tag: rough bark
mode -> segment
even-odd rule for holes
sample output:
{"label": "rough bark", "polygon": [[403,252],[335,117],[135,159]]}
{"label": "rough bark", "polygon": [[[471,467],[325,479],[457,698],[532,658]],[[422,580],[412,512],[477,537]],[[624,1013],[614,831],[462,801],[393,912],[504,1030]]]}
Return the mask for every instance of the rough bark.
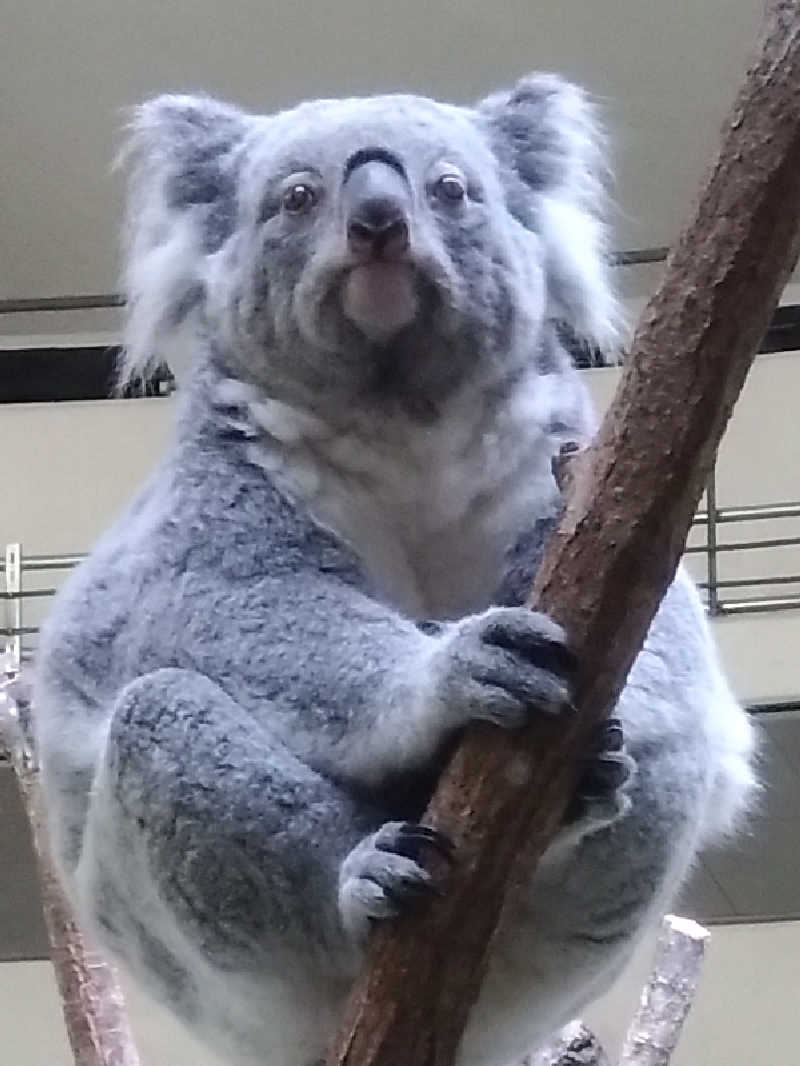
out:
{"label": "rough bark", "polygon": [[652,972],[642,992],[639,1006],[627,1034],[621,1055],[620,1066],[668,1066],[696,992],[700,971],[709,937],[709,932],[692,920],[669,915],[664,920],[662,931],[658,942]]}
{"label": "rough bark", "polygon": [[42,906],[51,947],[51,959],[57,980],[68,1037],[76,1066],[139,1066],[139,1060],[125,1015],[123,996],[112,970],[99,954],[88,948],[59,882],[50,857],[37,766],[28,726],[28,695],[22,682],[16,681],[0,693],[0,740],[4,742],[15,770],[18,784],[30,823],[39,872]]}
{"label": "rough bark", "polygon": [[800,3],[783,1],[770,6],[757,55],[724,128],[720,154],[707,179],[693,219],[669,257],[661,287],[645,310],[614,402],[592,447],[570,464],[573,477],[564,518],[549,545],[531,600],[565,626],[582,665],[575,694],[579,714],[571,727],[542,720],[521,737],[478,726],[469,730],[444,774],[424,820],[451,835],[458,859],[444,898],[421,915],[403,917],[376,930],[365,969],[356,984],[328,1061],[333,1066],[450,1066],[482,982],[508,885],[517,877],[527,877],[561,823],[591,726],[613,706],[675,569],[715,451],[758,344],[800,250]]}

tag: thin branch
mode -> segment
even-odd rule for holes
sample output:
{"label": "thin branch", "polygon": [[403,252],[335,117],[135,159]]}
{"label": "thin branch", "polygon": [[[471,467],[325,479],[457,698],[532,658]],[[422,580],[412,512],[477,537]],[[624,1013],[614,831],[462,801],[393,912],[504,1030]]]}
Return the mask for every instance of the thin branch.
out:
{"label": "thin branch", "polygon": [[642,992],[639,1006],[627,1034],[621,1055],[620,1066],[668,1066],[678,1041],[685,1019],[694,1000],[706,947],[710,937],[708,931],[692,920],[669,915],[665,918],[656,951],[652,972]]}
{"label": "thin branch", "polygon": [[553,1042],[524,1059],[520,1066],[609,1066],[608,1059],[595,1035],[582,1024],[578,1019],[563,1028]]}
{"label": "thin branch", "polygon": [[39,873],[43,911],[51,948],[51,958],[60,992],[65,1023],[76,1066],[139,1066],[139,1060],[125,1014],[123,997],[113,972],[100,955],[88,948],[59,882],[50,857],[37,766],[30,732],[29,695],[23,680],[19,678],[0,684],[0,739],[7,749],[15,770],[20,793],[30,822]]}
{"label": "thin branch", "polygon": [[328,1063],[338,1066],[451,1066],[484,975],[510,880],[532,876],[534,864],[559,829],[593,725],[613,706],[676,568],[714,454],[757,347],[800,250],[800,4],[782,0],[769,9],[758,55],[726,124],[719,158],[711,171],[692,222],[669,256],[661,287],[645,311],[617,396],[592,447],[578,459],[565,515],[548,548],[536,581],[532,601],[566,627],[581,664],[576,694],[579,713],[572,729],[540,719],[523,737],[476,726],[469,730],[445,772],[425,818],[453,838],[458,862],[443,899],[419,916],[405,916],[375,932],[364,973],[356,983]]}

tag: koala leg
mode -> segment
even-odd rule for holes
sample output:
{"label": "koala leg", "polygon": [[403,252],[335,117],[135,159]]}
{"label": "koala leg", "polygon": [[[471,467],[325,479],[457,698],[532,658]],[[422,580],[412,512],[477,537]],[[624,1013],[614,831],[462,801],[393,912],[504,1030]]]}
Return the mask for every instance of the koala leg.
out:
{"label": "koala leg", "polygon": [[421,863],[423,848],[433,849],[448,858],[452,855],[452,844],[442,833],[430,827],[407,822],[387,822],[376,832],[369,835],[356,846],[342,865],[340,873],[339,903],[342,920],[357,942],[362,941],[368,931],[371,920],[395,916],[404,908],[437,892],[437,883]]}
{"label": "koala leg", "polygon": [[80,905],[108,946],[166,995],[192,984],[196,957],[222,971],[272,971],[285,960],[309,959],[309,968],[337,977],[352,967],[353,943],[339,912],[340,867],[360,839],[376,829],[384,818],[297,759],[272,731],[233,701],[219,686],[200,674],[178,669],[162,669],[134,680],[118,697],[93,789],[74,886]]}

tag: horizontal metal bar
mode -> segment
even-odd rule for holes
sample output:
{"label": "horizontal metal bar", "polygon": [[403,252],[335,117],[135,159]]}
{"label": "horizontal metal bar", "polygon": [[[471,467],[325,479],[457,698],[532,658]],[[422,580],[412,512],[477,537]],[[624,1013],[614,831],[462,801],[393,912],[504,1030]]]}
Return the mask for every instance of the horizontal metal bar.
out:
{"label": "horizontal metal bar", "polygon": [[[766,548],[774,548],[788,546],[800,546],[800,536],[796,537],[766,539],[759,541],[746,541],[722,543],[717,543],[714,549],[716,553],[725,552],[731,552],[739,550],[752,550]],[[694,554],[705,553],[709,550],[706,544],[689,546],[685,550],[687,554]]]}
{"label": "horizontal metal bar", "polygon": [[[733,580],[717,580],[715,584],[715,588],[738,588],[756,586],[764,586],[800,583],[800,575],[785,575],[783,576],[754,578]],[[698,582],[697,587],[703,589],[708,589],[708,582]]]}
{"label": "horizontal metal bar", "polygon": [[612,252],[609,257],[613,266],[625,266],[658,263],[666,260],[670,249],[666,246],[658,246],[653,248],[626,250]]}
{"label": "horizontal metal bar", "polygon": [[90,294],[47,297],[19,298],[0,299],[0,314],[29,313],[100,309],[107,308],[116,308],[124,306],[125,300],[120,294],[113,293],[105,294]]}
{"label": "horizontal metal bar", "polygon": [[[77,565],[86,557],[86,553],[81,554],[45,556],[22,556],[21,567],[22,572],[69,569]],[[4,561],[0,558],[0,573],[5,571]]]}
{"label": "horizontal metal bar", "polygon": [[[113,308],[123,307],[125,303],[124,297],[118,293],[102,293],[98,294],[81,294],[45,297],[17,298],[0,299],[0,314],[28,313]],[[627,266],[662,262],[666,259],[669,249],[664,246],[650,248],[623,250],[611,253],[610,260],[613,266]]]}
{"label": "horizontal metal bar", "polygon": [[[717,523],[727,523],[756,520],[790,518],[800,518],[800,503],[787,503],[778,505],[756,505],[745,507],[717,509],[716,518]],[[695,515],[694,524],[707,524],[708,516],[706,511],[700,511]]]}
{"label": "horizontal metal bar", "polygon": [[25,600],[29,598],[53,597],[57,591],[55,588],[46,589],[27,590],[16,592],[0,592],[0,600],[12,601],[15,600]]}
{"label": "horizontal metal bar", "polygon": [[797,714],[800,710],[800,702],[796,699],[771,702],[752,704],[747,707],[748,713],[760,716],[788,714]]}
{"label": "horizontal metal bar", "polygon": [[18,627],[0,627],[0,636],[12,637],[29,635],[33,635],[39,633],[39,627],[28,627],[20,626]]}
{"label": "horizontal metal bar", "polygon": [[67,569],[73,568],[86,558],[86,553],[82,554],[46,557],[48,556],[36,556],[22,557],[21,568],[23,572],[32,571]]}
{"label": "horizontal metal bar", "polygon": [[771,597],[760,599],[733,601],[723,601],[719,603],[717,610],[718,615],[779,611],[800,609],[800,596],[788,596],[786,597]]}

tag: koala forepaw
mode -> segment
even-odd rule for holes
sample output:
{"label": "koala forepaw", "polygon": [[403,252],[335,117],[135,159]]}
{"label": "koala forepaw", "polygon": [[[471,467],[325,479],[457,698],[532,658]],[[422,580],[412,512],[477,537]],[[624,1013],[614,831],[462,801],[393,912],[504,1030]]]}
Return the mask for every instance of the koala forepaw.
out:
{"label": "koala forepaw", "polygon": [[626,792],[626,787],[635,769],[635,762],[624,750],[624,736],[621,722],[616,718],[609,718],[598,727],[595,734],[592,753],[589,757],[579,783],[575,798],[568,815],[569,824],[581,823],[589,831],[609,825],[625,814],[630,806],[630,799]]}
{"label": "koala forepaw", "polygon": [[438,692],[442,701],[454,714],[488,721],[505,728],[520,728],[538,713],[555,714],[571,708],[571,684],[578,665],[567,644],[564,631],[549,618],[526,607],[513,608],[497,607],[458,622],[443,636],[439,655],[435,660]]}
{"label": "koala forepaw", "polygon": [[376,832],[366,837],[350,852],[341,867],[339,881],[339,909],[344,928],[357,939],[363,938],[369,927],[370,920],[393,917],[409,906],[441,891],[434,878],[419,862],[422,850],[427,847],[449,859],[452,855],[452,845],[446,836],[433,828],[409,822],[387,822]]}

